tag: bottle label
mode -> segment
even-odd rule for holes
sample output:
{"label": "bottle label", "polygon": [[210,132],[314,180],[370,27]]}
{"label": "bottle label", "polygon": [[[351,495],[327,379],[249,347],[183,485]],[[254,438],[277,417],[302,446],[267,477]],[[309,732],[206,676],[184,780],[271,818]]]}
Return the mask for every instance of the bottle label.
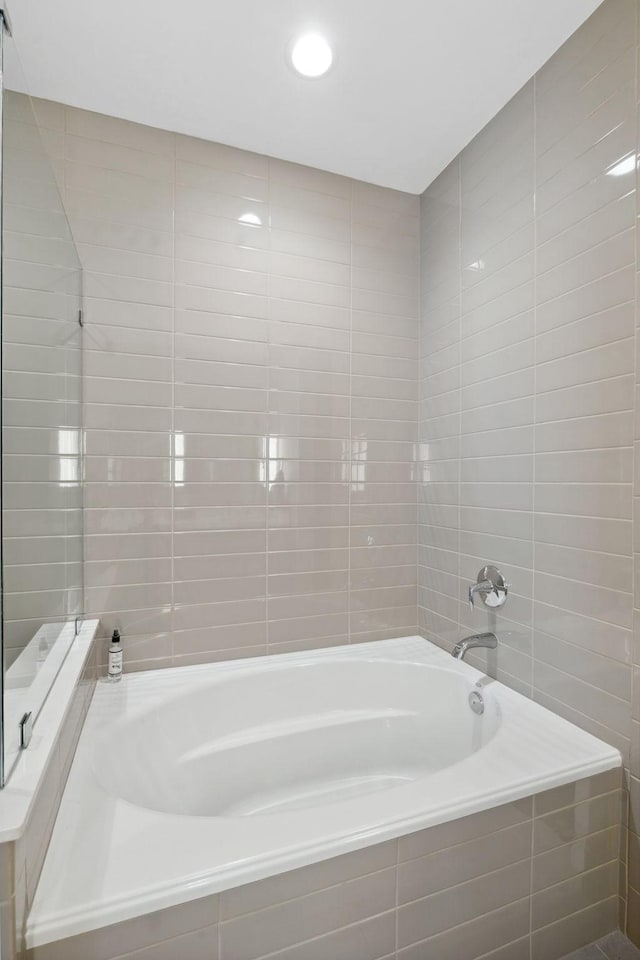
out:
{"label": "bottle label", "polygon": [[122,651],[109,653],[109,661],[108,672],[109,676],[116,676],[122,674]]}

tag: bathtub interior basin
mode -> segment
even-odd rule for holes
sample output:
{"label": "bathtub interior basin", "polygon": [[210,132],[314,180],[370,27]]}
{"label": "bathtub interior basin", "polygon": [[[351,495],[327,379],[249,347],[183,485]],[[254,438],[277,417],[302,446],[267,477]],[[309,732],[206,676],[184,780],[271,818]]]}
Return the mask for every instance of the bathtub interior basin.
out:
{"label": "bathtub interior basin", "polygon": [[467,702],[474,683],[462,673],[419,664],[370,659],[358,662],[331,659],[304,664],[266,666],[246,676],[228,674],[139,713],[134,724],[116,724],[97,741],[92,769],[103,789],[134,805],[166,813],[205,817],[254,817],[299,810],[402,786],[464,760],[489,742],[500,726],[498,702],[486,695],[484,715],[474,714]]}

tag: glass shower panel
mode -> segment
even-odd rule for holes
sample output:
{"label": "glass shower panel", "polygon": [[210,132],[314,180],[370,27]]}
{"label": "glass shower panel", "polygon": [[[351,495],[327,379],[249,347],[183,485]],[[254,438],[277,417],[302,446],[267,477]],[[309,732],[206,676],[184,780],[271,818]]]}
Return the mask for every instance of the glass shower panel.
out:
{"label": "glass shower panel", "polygon": [[[19,90],[3,90],[2,369],[2,539],[4,714],[3,732],[5,780],[20,753],[21,721],[27,713],[34,722],[75,635],[83,606],[82,451],[81,395],[82,391],[81,269],[55,175],[64,141],[62,106],[35,101]],[[5,58],[10,55],[8,82],[20,90],[25,89],[15,52],[10,54],[11,41],[5,36]]]}

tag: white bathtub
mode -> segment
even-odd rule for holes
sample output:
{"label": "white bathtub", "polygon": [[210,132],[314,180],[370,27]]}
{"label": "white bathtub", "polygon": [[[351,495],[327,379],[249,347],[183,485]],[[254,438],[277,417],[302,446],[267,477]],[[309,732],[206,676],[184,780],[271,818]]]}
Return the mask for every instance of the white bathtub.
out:
{"label": "white bathtub", "polygon": [[[465,664],[460,664],[425,640],[415,637],[295,654],[130,675],[120,685],[99,685],[82,735],[27,928],[28,946],[72,935],[243,884],[492,807],[620,766],[618,751]],[[468,695],[476,691],[484,698],[484,715],[471,712]]]}
{"label": "white bathtub", "polygon": [[[483,749],[501,728],[498,700],[488,693],[484,717],[476,715],[466,705],[473,679],[449,667],[372,658],[373,650],[363,651],[363,657],[348,659],[329,656],[255,663],[252,668],[231,673],[209,668],[200,672],[207,678],[175,693],[170,701],[152,704],[138,715],[132,727],[125,717],[98,736],[93,757],[93,775],[105,791],[143,808],[169,814],[215,818],[271,817],[305,810],[304,819],[317,818],[319,806],[341,804],[332,811],[339,818],[350,809],[343,802],[351,800],[361,809],[361,798],[387,789],[417,784]],[[331,826],[340,825],[328,810]]]}

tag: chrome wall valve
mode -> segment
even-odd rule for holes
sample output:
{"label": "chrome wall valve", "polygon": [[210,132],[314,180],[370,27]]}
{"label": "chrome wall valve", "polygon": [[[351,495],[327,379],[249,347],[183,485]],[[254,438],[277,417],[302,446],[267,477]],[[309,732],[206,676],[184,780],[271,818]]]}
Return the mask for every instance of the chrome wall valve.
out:
{"label": "chrome wall valve", "polygon": [[491,608],[498,608],[504,605],[506,601],[510,584],[506,583],[500,571],[494,565],[487,565],[478,572],[477,580],[475,584],[469,586],[468,597],[470,608],[474,609],[475,596],[479,595],[485,605]]}

